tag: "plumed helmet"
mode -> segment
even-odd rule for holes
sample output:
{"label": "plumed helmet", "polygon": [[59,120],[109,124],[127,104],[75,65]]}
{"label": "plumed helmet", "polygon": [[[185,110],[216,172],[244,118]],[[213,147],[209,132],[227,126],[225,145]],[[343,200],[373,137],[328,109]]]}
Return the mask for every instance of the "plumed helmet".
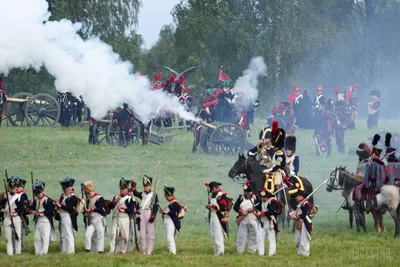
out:
{"label": "plumed helmet", "polygon": [[365,143],[360,143],[356,151],[356,154],[362,159],[366,159],[370,157],[372,153],[372,149]]}

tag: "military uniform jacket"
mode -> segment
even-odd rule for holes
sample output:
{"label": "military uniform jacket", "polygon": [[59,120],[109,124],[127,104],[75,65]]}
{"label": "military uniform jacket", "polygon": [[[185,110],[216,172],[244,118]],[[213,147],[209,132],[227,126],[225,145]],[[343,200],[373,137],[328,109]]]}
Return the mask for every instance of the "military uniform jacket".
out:
{"label": "military uniform jacket", "polygon": [[48,219],[50,223],[52,228],[54,229],[53,217],[54,215],[54,205],[53,201],[49,200],[47,196],[43,196],[43,197],[39,199],[37,197],[33,202],[32,208],[33,206],[34,208],[34,210],[39,213],[38,217],[44,216]]}
{"label": "military uniform jacket", "polygon": [[321,93],[320,95],[316,95],[314,101],[314,109],[319,111],[323,111],[322,110],[325,105],[325,98]]}
{"label": "military uniform jacket", "polygon": [[[120,217],[129,216],[134,210],[134,201],[133,201],[131,196],[129,195],[121,196],[122,195],[118,195],[113,198],[111,203],[110,206],[111,209],[114,209],[113,218]],[[117,208],[120,204],[122,208],[121,210]],[[120,199],[117,202],[117,197],[120,196]]]}
{"label": "military uniform jacket", "polygon": [[273,163],[272,172],[275,172],[280,169],[283,171],[286,165],[286,156],[284,152],[281,148],[277,148],[279,149],[276,149],[274,154],[273,157]]}
{"label": "military uniform jacket", "polygon": [[364,187],[369,187],[369,183],[370,181],[372,185],[376,185],[373,187],[376,189],[380,188],[385,181],[386,179],[386,171],[385,166],[382,161],[378,160],[367,161],[363,166],[364,170],[364,182],[363,180]]}
{"label": "military uniform jacket", "polygon": [[[243,196],[245,195],[240,195],[236,201],[233,208],[239,215],[243,215],[243,211],[250,209],[256,209],[257,205],[259,205],[260,199],[261,198],[255,195],[252,195],[251,198],[247,199]],[[248,213],[247,216],[251,219],[257,219],[254,213]]]}
{"label": "military uniform jacket", "polygon": [[[7,200],[3,199],[0,201],[0,205],[4,207],[5,216],[11,216],[20,216],[22,219],[22,216],[25,211],[25,205],[26,201],[28,201],[26,194],[18,193],[13,194],[8,193]],[[11,209],[11,213],[8,205],[7,201],[9,201]]]}
{"label": "military uniform jacket", "polygon": [[104,198],[96,193],[94,195],[89,201],[88,209],[90,209],[90,213],[95,212],[103,216],[105,216],[104,202]]}
{"label": "military uniform jacket", "polygon": [[299,167],[300,165],[299,161],[299,157],[295,155],[290,156],[292,157],[287,157],[286,159],[286,163],[288,168],[290,172],[290,174],[296,174],[296,176],[299,171]]}
{"label": "military uniform jacket", "polygon": [[297,211],[297,215],[299,219],[303,220],[303,221],[308,232],[311,234],[312,230],[312,223],[311,219],[308,215],[309,211],[311,208],[311,203],[308,201],[304,201],[301,205],[299,209]]}
{"label": "military uniform jacket", "polygon": [[60,198],[61,203],[61,209],[66,212],[68,212],[71,218],[72,225],[75,231],[78,231],[77,219],[78,213],[77,215],[76,209],[78,202],[78,198],[74,195],[76,194],[71,194],[67,196],[63,194],[62,194]]}
{"label": "military uniform jacket", "polygon": [[214,194],[214,192],[210,201],[210,204],[212,204],[212,208],[211,206],[212,212],[215,212],[220,221],[224,216],[223,212],[224,213],[226,211],[227,207],[227,200],[225,195],[222,195],[221,198],[216,199],[217,194]]}
{"label": "military uniform jacket", "polygon": [[179,231],[181,227],[181,223],[179,219],[178,218],[178,214],[180,206],[179,205],[175,198],[174,199],[170,201],[166,209],[164,211],[168,213],[166,215],[170,217],[173,222],[175,227],[177,231]]}
{"label": "military uniform jacket", "polygon": [[[140,209],[142,211],[147,209],[151,209],[151,213],[153,217],[154,216],[156,215],[159,208],[159,202],[158,197],[156,193],[152,191],[148,193],[144,191],[142,192],[134,191],[134,196],[135,196],[142,200],[141,202]],[[155,195],[154,202],[152,207],[151,208],[152,203],[151,203],[153,195],[154,193]]]}

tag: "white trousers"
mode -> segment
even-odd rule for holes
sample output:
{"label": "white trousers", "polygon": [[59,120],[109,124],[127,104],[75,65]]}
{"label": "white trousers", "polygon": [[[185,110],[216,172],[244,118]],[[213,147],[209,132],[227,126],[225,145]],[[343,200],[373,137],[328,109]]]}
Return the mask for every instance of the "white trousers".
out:
{"label": "white trousers", "polygon": [[59,225],[60,235],[60,248],[62,253],[66,253],[68,254],[75,253],[75,231],[73,228],[71,218],[69,214],[70,213],[60,213],[60,221]]}
{"label": "white trousers", "polygon": [[97,252],[103,252],[104,250],[104,235],[105,229],[104,220],[103,216],[97,213],[94,213],[90,214],[90,225],[86,228],[85,237],[85,249],[87,250],[91,250]]}
{"label": "white trousers", "polygon": [[13,219],[15,230],[19,238],[17,242],[14,238],[13,232],[11,224],[11,220],[9,216],[6,216],[4,220],[4,225],[5,235],[7,243],[7,255],[11,256],[15,254],[16,255],[21,254],[21,250],[22,230],[22,225],[21,218],[18,216],[13,217]]}
{"label": "white trousers", "polygon": [[[110,253],[120,252],[124,254],[126,253],[128,244],[129,232],[129,218],[128,216],[120,217],[113,218],[112,227],[112,231],[110,245]],[[116,240],[120,238],[118,237],[121,236],[120,243],[121,241],[121,248],[116,250]],[[117,248],[119,247],[118,245]]]}
{"label": "white trousers", "polygon": [[43,216],[39,216],[35,227],[34,240],[35,254],[38,255],[44,255],[48,253],[49,246],[51,233],[51,226],[50,222],[47,217]]}
{"label": "white trousers", "polygon": [[237,245],[237,252],[241,254],[244,253],[245,246],[246,242],[247,239],[248,241],[248,251],[249,253],[253,253],[257,251],[258,247],[259,233],[259,227],[260,227],[258,222],[257,219],[251,219],[247,215],[241,222],[238,228]]}
{"label": "white trousers", "polygon": [[259,235],[259,247],[258,252],[259,250],[259,255],[262,256],[265,254],[265,238],[267,235],[269,246],[269,251],[268,256],[271,256],[276,254],[276,233],[273,227],[275,227],[274,226],[269,219],[265,217],[266,218],[262,218],[263,226],[264,227],[260,228]]}
{"label": "white trousers", "polygon": [[133,220],[133,216],[130,220],[129,227],[129,238],[128,243],[127,252],[130,252],[134,250],[134,247],[136,247],[135,240],[135,234],[137,235],[136,231],[135,226],[136,225]]}
{"label": "white trousers", "polygon": [[310,239],[309,239],[307,230],[305,226],[304,222],[302,222],[302,229],[300,230],[295,230],[296,245],[297,249],[297,253],[300,255],[309,256],[310,254]]}
{"label": "white trousers", "polygon": [[175,231],[175,226],[172,220],[169,216],[166,215],[164,218],[164,223],[166,234],[166,238],[169,251],[170,252],[175,255],[176,255],[176,246],[174,237]]}
{"label": "white trousers", "polygon": [[224,234],[223,229],[220,222],[219,221],[217,216],[215,213],[211,213],[210,224],[210,234],[211,240],[214,250],[214,255],[216,256],[225,254],[224,253]]}

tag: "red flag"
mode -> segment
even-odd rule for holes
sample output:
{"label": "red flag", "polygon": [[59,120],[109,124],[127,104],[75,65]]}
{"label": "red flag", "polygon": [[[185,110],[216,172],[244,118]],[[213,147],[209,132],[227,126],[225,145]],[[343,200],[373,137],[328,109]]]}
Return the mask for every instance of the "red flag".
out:
{"label": "red flag", "polygon": [[227,81],[229,79],[229,75],[225,73],[221,70],[220,71],[218,79],[220,81]]}

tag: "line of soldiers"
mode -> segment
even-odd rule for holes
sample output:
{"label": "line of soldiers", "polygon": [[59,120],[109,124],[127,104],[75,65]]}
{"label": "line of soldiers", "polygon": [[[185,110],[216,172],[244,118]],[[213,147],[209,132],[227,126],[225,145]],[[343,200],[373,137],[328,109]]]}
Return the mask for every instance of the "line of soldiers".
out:
{"label": "line of soldiers", "polygon": [[[276,254],[276,241],[278,238],[279,228],[277,220],[277,216],[282,212],[282,203],[275,196],[276,194],[270,190],[264,188],[259,192],[254,192],[248,182],[243,187],[243,194],[239,195],[234,204],[232,203],[232,199],[227,197],[227,193],[220,188],[222,184],[215,181],[206,184],[211,198],[205,206],[209,211],[209,218],[210,236],[214,251],[214,256],[219,256],[224,254],[224,239],[228,238],[229,230],[228,223],[229,213],[232,207],[237,214],[236,221],[238,228],[236,248],[239,254],[243,254],[247,241],[249,253],[257,253],[262,257],[265,253],[265,237],[267,237],[269,245],[268,256],[272,256]],[[303,191],[297,191],[291,195],[294,196],[297,202],[297,209],[290,213],[290,218],[295,221],[295,236],[297,251],[299,255],[310,256],[310,244],[312,228],[312,223],[310,213],[312,205],[308,200]]]}
{"label": "line of soldiers", "polygon": [[[122,178],[119,183],[120,192],[110,202],[94,190],[92,181],[87,181],[81,184],[82,196],[76,196],[74,189],[75,179],[67,176],[59,182],[63,192],[59,199],[54,200],[45,194],[46,183],[38,180],[32,185],[34,199],[29,201],[24,189],[26,181],[17,176],[7,177],[6,193],[0,194],[0,206],[4,214],[4,226],[7,243],[7,255],[19,255],[24,248],[24,236],[28,230],[26,215],[34,216],[34,243],[36,255],[43,255],[48,253],[49,243],[56,240],[54,220],[59,221],[60,249],[62,253],[75,253],[75,240],[78,230],[78,224],[77,220],[79,213],[83,213],[85,226],[85,252],[104,252],[104,238],[107,231],[107,225],[105,217],[112,212],[112,231],[110,243],[110,253],[126,253],[133,250],[134,243],[138,251],[139,249],[136,227],[140,232],[140,249],[143,254],[151,255],[154,249],[156,216],[159,211],[162,215],[165,227],[168,246],[170,253],[176,254],[175,236],[181,230],[181,221],[185,215],[186,207],[179,203],[174,196],[175,188],[164,186],[164,193],[167,203],[164,209],[160,208],[157,194],[152,188],[153,178],[146,175],[143,178],[143,192],[136,191],[136,182]],[[139,204],[135,197],[141,200]]]}

